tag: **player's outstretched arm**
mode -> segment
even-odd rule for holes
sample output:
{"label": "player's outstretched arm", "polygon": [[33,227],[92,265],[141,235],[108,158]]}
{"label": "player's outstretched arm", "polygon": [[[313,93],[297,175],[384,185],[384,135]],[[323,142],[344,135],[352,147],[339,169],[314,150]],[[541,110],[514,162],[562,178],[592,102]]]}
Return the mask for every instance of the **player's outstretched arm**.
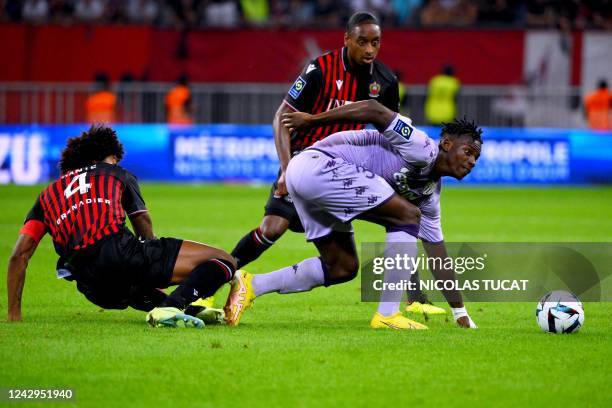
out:
{"label": "player's outstretched arm", "polygon": [[[454,317],[458,325],[465,328],[475,328],[476,326],[468,315],[463,302],[461,292],[457,290],[442,290],[443,294],[452,308]],[[448,256],[447,250],[444,242],[433,243],[424,241],[423,246],[428,257],[446,259]],[[437,268],[436,266],[445,264],[445,262],[433,262],[432,274],[436,280],[455,280],[455,274],[453,269]]]}
{"label": "player's outstretched arm", "polygon": [[361,123],[371,123],[382,132],[391,121],[395,113],[375,100],[367,100],[346,104],[340,107],[324,112],[315,115],[311,115],[303,112],[295,112],[283,114],[282,124],[291,131],[302,128],[306,128],[314,126],[332,123],[352,122]]}
{"label": "player's outstretched arm", "polygon": [[33,255],[39,243],[29,235],[25,234],[20,234],[9,260],[7,275],[8,312],[7,321],[21,321],[21,302],[27,266],[30,259]]}

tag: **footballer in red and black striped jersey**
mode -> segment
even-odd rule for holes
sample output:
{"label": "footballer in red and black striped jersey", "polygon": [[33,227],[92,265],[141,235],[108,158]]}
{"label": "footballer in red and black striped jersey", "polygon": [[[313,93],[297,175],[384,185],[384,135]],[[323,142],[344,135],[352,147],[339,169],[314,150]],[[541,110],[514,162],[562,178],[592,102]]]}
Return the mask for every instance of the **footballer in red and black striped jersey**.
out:
{"label": "footballer in red and black striped jersey", "polygon": [[147,210],[136,179],[131,173],[119,166],[103,162],[99,162],[86,167],[69,171],[42,191],[26,218],[25,224],[38,225],[32,228],[47,232],[51,235],[57,253],[61,256],[87,247],[112,234],[116,234],[125,230],[126,215],[131,216]]}
{"label": "footballer in red and black striped jersey", "polygon": [[[352,102],[370,99],[375,99],[388,108],[397,112],[399,108],[399,95],[397,78],[391,70],[378,60],[374,60],[370,63],[360,65],[349,58],[349,47],[342,48],[325,54],[311,61],[292,85],[283,102],[293,110],[315,114],[327,111]],[[320,126],[310,129],[291,131],[291,152],[300,151],[331,134],[341,131],[363,129],[366,124],[352,123],[339,124]]]}
{"label": "footballer in red and black striped jersey", "polygon": [[[77,289],[90,301],[103,308],[120,309],[130,307],[148,312],[147,321],[154,326],[175,326],[179,323],[203,328],[203,323],[199,318],[185,314],[185,310],[193,301],[213,295],[221,285],[232,279],[235,269],[235,259],[225,251],[196,242],[173,238],[155,238],[153,231],[152,222],[134,175],[116,164],[123,158],[123,148],[114,130],[105,126],[93,126],[80,136],[69,140],[60,160],[61,177],[42,191],[27,216],[9,261],[7,283],[9,321],[21,320],[21,299],[28,263],[46,232],[50,234],[59,257],[57,264],[57,277],[76,282]],[[169,295],[159,289],[176,284],[177,288]],[[126,225],[126,215],[130,220],[135,236]]]}

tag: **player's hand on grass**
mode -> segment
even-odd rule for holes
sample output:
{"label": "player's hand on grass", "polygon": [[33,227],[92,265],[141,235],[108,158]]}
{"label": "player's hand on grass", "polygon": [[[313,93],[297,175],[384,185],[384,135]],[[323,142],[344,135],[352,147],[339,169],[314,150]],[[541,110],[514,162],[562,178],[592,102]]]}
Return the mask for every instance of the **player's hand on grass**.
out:
{"label": "player's hand on grass", "polygon": [[282,116],[282,123],[290,132],[300,129],[310,127],[312,115],[304,112],[293,112],[291,113],[284,113]]}
{"label": "player's hand on grass", "polygon": [[282,171],[277,181],[277,187],[275,191],[274,190],[274,195],[277,197],[281,197],[287,195],[288,193],[285,180],[285,173],[286,172]]}
{"label": "player's hand on grass", "polygon": [[451,308],[452,313],[453,311],[453,316],[456,322],[460,327],[465,328],[477,328],[477,326],[470,317],[464,306],[460,308]]}
{"label": "player's hand on grass", "polygon": [[463,328],[477,328],[477,327],[469,317],[470,316],[465,316],[458,318],[456,321],[459,326]]}

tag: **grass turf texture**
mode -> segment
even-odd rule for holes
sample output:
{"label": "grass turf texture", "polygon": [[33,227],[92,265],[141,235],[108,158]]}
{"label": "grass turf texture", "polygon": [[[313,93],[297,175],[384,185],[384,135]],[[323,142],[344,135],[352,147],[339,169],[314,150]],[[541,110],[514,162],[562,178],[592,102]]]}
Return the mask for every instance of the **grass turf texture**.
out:
{"label": "grass turf texture", "polygon": [[[585,327],[576,335],[548,335],[541,332],[534,319],[534,303],[471,304],[468,308],[480,328],[475,331],[462,330],[442,318],[431,318],[426,332],[373,331],[367,327],[376,304],[360,302],[359,279],[344,285],[296,295],[269,295],[258,299],[237,328],[208,326],[205,330],[152,329],[145,324],[144,313],[133,311],[104,311],[86,301],[71,284],[54,277],[55,256],[49,237],[44,238],[27,271],[23,303],[24,322],[16,324],[6,324],[6,287],[0,284],[0,387],[73,387],[77,406],[300,406],[324,405],[345,406],[450,405],[491,405],[502,406],[543,405],[610,406],[612,303],[587,303]],[[571,187],[534,189],[447,188],[443,194],[444,229],[447,241],[612,241],[612,220],[609,216],[612,189]],[[242,235],[259,222],[268,189],[239,186],[186,186],[143,184],[143,193],[151,210],[157,234],[197,240],[230,250]],[[6,270],[7,260],[24,217],[40,188],[4,186],[0,187],[0,268]],[[314,246],[305,243],[302,235],[290,233],[247,269],[256,273],[274,270],[315,254]],[[358,221],[355,232],[358,242],[384,240],[382,228]],[[225,290],[216,303],[225,301]]]}

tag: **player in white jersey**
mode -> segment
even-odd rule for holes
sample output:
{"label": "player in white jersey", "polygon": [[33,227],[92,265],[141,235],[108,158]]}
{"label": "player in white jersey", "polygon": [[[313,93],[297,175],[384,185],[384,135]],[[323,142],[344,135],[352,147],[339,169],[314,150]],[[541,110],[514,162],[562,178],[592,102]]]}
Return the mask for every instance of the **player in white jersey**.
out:
{"label": "player in white jersey", "polygon": [[[440,142],[436,143],[423,132],[413,127],[410,120],[388,109],[376,101],[371,100],[351,104],[316,115],[299,112],[284,115],[283,124],[291,130],[328,123],[355,121],[374,124],[378,130],[363,130],[336,133],[306,149],[290,161],[286,174],[287,186],[305,230],[307,240],[314,242],[321,256],[304,260],[294,265],[266,274],[252,275],[242,271],[236,274],[226,305],[226,319],[230,325],[238,324],[242,315],[256,297],[270,292],[289,293],[308,291],[315,287],[343,283],[356,277],[359,265],[350,222],[357,218],[383,225],[387,231],[385,256],[390,257],[400,253],[415,258],[417,254],[416,238],[421,239],[428,256],[447,258],[440,222],[440,178],[447,175],[460,180],[470,173],[480,155],[482,131],[472,122],[457,120],[443,126]],[[371,322],[373,328],[422,329],[428,328],[401,315],[399,311],[402,291],[383,291],[378,309]],[[460,291],[444,291],[458,326],[476,328],[464,307]],[[385,271],[385,283],[391,283],[409,280],[413,270],[392,270]],[[435,279],[454,280],[453,270],[433,268]]]}

